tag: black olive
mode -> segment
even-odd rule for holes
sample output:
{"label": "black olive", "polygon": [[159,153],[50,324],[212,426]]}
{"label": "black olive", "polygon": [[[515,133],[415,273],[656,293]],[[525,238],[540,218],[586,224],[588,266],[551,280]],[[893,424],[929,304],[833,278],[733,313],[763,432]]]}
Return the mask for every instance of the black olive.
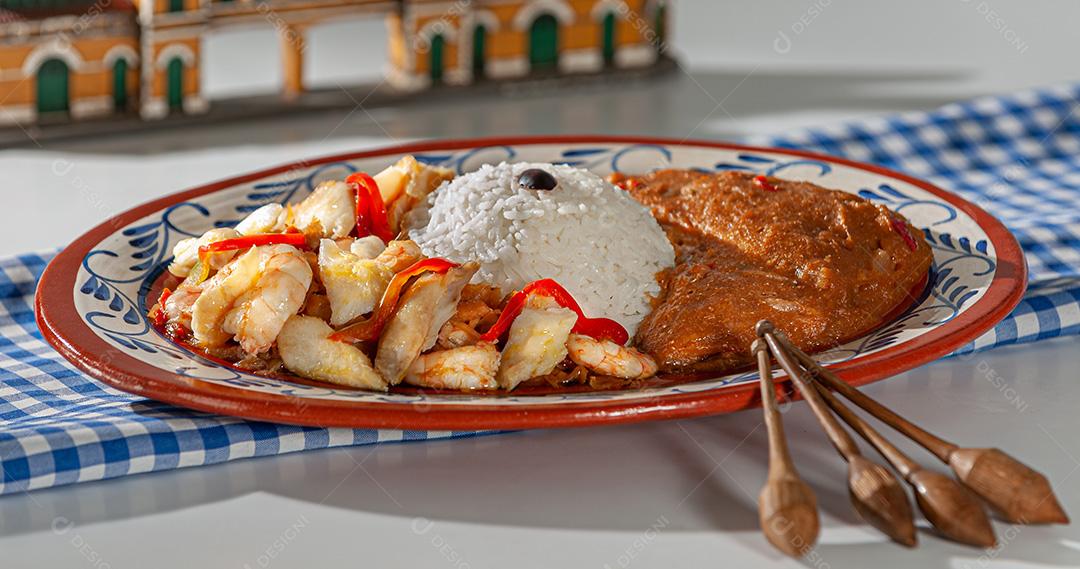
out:
{"label": "black olive", "polygon": [[517,181],[520,188],[532,190],[553,190],[557,185],[557,180],[553,175],[542,169],[527,169],[520,174]]}

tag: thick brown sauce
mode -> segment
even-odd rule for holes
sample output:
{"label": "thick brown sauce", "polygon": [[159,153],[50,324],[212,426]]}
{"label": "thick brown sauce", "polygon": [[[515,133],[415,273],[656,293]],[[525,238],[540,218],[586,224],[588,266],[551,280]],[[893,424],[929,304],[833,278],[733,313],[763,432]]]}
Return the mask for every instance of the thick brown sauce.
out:
{"label": "thick brown sauce", "polygon": [[652,210],[676,248],[676,266],[664,275],[665,292],[655,310],[642,323],[635,338],[637,346],[657,358],[664,371],[727,372],[748,366],[755,322],[766,317],[808,352],[828,349],[879,326],[890,313],[916,299],[912,292],[924,280],[933,257],[920,231],[912,229],[901,216],[859,197],[809,184],[734,172],[714,174],[683,170],[665,170],[638,177],[613,176],[613,180]]}

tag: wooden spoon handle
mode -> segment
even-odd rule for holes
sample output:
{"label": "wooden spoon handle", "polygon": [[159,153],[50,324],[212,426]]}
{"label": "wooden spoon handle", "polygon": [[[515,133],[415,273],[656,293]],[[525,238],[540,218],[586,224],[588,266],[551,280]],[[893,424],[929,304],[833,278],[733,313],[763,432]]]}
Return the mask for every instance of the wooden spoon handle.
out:
{"label": "wooden spoon handle", "polygon": [[791,357],[786,349],[782,346],[773,333],[769,331],[762,334],[780,365],[792,380],[803,397],[808,403],[833,444],[845,459],[850,461],[852,457],[860,456],[861,454],[855,441],[830,412],[827,405],[810,382],[805,373]]}
{"label": "wooden spoon handle", "polygon": [[789,453],[777,404],[768,349],[764,341],[758,338],[750,348],[758,361],[759,378],[764,414],[769,440],[769,467],[767,479],[759,495],[759,518],[762,530],[767,540],[781,551],[794,557],[805,555],[814,547],[820,530],[820,524],[815,495],[808,485],[800,479]]}
{"label": "wooden spoon handle", "polygon": [[777,403],[775,386],[772,377],[771,363],[767,347],[764,341],[757,339],[752,346],[752,351],[756,356],[758,364],[762,402],[764,413],[764,418],[769,440],[769,477],[781,476],[794,471],[794,464],[787,446],[783,425]]}
{"label": "wooden spoon handle", "polygon": [[831,371],[800,350],[782,333],[777,333],[778,339],[799,362],[812,372],[816,378],[872,415],[925,448],[944,462],[948,464],[951,454],[960,447],[934,435],[910,422],[842,380]]}
{"label": "wooden spoon handle", "polygon": [[845,405],[820,382],[814,382],[818,392],[835,413],[841,417],[852,429],[868,442],[906,479],[914,472],[920,469],[919,465],[896,447],[877,431]]}

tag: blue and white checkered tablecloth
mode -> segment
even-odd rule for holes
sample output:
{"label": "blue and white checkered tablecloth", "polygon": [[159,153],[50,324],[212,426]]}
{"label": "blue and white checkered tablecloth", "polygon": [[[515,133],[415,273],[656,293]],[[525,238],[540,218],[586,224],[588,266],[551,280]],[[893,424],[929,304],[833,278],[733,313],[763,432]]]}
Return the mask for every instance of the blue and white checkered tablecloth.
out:
{"label": "blue and white checkered tablecloth", "polygon": [[953,103],[932,112],[919,112],[874,118],[832,127],[807,129],[779,136],[749,139],[749,143],[809,150],[876,164],[913,175],[956,193],[998,217],[1013,232],[1024,251],[1030,272],[1028,292],[1017,308],[996,327],[954,354],[963,354],[999,346],[1027,342],[1080,333],[1080,107],[1080,83]]}
{"label": "blue and white checkered tablecloth", "polygon": [[[820,129],[803,130],[780,137],[755,139],[748,142],[807,149],[883,165],[929,180],[983,206],[1004,221],[1017,236],[1026,253],[1031,272],[1030,291],[1012,315],[960,352],[1043,339],[1080,332],[1080,117],[1074,112],[1080,104],[1080,84],[953,104],[933,112],[898,115]],[[31,303],[36,282],[51,256],[30,254],[0,260],[0,465],[3,471],[0,494],[128,475],[316,448],[462,436],[468,433],[320,429],[260,423],[190,411],[128,395],[87,378],[45,344],[35,326]]]}

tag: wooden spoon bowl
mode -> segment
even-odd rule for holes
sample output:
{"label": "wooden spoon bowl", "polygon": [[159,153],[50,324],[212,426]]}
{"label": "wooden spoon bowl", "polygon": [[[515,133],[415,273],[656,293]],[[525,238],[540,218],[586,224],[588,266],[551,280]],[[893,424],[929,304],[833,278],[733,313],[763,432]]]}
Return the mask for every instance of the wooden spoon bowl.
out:
{"label": "wooden spoon bowl", "polygon": [[860,516],[868,523],[889,536],[892,540],[909,547],[915,546],[917,542],[912,510],[905,491],[893,475],[884,467],[861,456],[856,455],[849,458],[848,478],[852,502]]}
{"label": "wooden spoon bowl", "polygon": [[961,481],[984,500],[1004,519],[1013,523],[1032,524],[1069,523],[1069,518],[1057,499],[1046,477],[996,448],[957,448],[948,455],[948,463]]}
{"label": "wooden spoon bowl", "polygon": [[794,346],[781,333],[780,337],[798,361],[814,372],[815,378],[918,444],[949,465],[960,481],[988,504],[1000,516],[1011,523],[1028,524],[1068,524],[1069,519],[1045,476],[998,449],[961,447],[934,435],[902,417],[842,380],[831,371]]}
{"label": "wooden spoon bowl", "polygon": [[759,496],[759,515],[761,528],[769,542],[786,554],[795,557],[800,557],[807,554],[815,544],[819,533],[819,519],[815,495],[807,484],[795,476],[785,476],[772,479],[762,489]]}
{"label": "wooden spoon bowl", "polygon": [[815,383],[819,393],[832,409],[854,430],[870,443],[914,489],[919,507],[930,522],[945,536],[960,542],[977,546],[988,547],[994,545],[996,539],[988,517],[981,504],[973,494],[959,483],[948,477],[925,469],[905,454],[845,405],[822,384]]}
{"label": "wooden spoon bowl", "polygon": [[973,493],[950,477],[930,470],[921,469],[913,472],[908,476],[908,480],[915,490],[915,495],[919,508],[930,523],[947,538],[958,542],[980,547],[993,547],[997,542],[993,528],[983,509],[982,504]]}

